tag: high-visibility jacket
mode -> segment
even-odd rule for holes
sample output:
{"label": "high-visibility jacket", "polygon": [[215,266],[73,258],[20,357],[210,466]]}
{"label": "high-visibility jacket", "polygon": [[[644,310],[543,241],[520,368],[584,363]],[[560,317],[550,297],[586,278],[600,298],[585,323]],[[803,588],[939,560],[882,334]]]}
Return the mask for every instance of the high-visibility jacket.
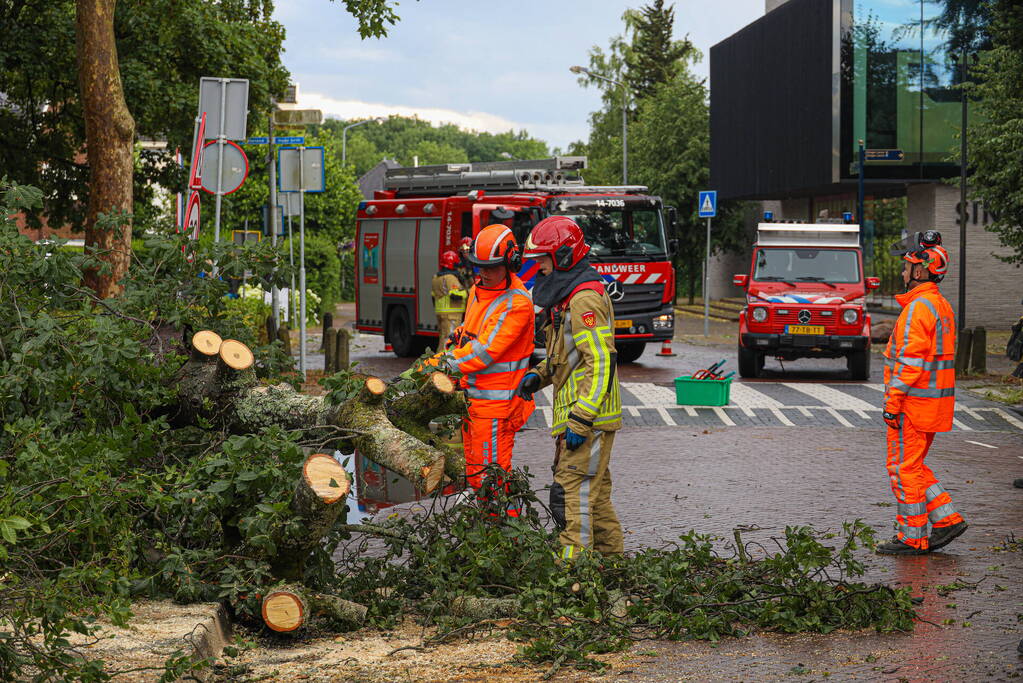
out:
{"label": "high-visibility jacket", "polygon": [[895,298],[904,307],[897,320],[885,351],[885,411],[892,413],[905,413],[920,432],[948,431],[952,428],[954,412],[955,376],[954,364],[956,339],[954,315],[950,305],[933,282],[926,282]]}
{"label": "high-visibility jacket", "polygon": [[554,384],[553,435],[561,434],[567,426],[582,436],[589,436],[593,430],[615,431],[621,428],[621,403],[616,366],[616,352],[614,344],[614,318],[612,304],[607,294],[590,289],[581,289],[572,294],[567,301],[555,307],[545,327],[547,358],[532,370],[540,376],[542,386]]}
{"label": "high-visibility jacket", "polygon": [[527,410],[525,402],[515,396],[515,391],[526,371],[534,345],[534,314],[532,300],[520,279],[512,274],[510,286],[506,288],[485,288],[477,284],[469,292],[467,308],[463,324],[455,329],[456,344],[441,355],[440,362],[463,374],[461,384],[470,403],[470,414],[494,418],[507,418],[513,410]]}
{"label": "high-visibility jacket", "polygon": [[446,314],[463,313],[466,308],[466,292],[458,276],[454,271],[442,270],[435,275],[432,281],[432,294],[435,310],[438,315]]}

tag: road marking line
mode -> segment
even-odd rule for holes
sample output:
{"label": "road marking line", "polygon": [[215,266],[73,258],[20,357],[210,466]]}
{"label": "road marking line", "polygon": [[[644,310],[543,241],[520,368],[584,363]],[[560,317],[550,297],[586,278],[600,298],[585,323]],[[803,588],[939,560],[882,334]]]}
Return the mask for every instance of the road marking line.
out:
{"label": "road marking line", "polygon": [[730,402],[739,407],[746,408],[780,408],[785,407],[783,403],[769,396],[765,392],[755,389],[750,385],[740,382],[733,382],[730,389]]}
{"label": "road marking line", "polygon": [[806,417],[811,418],[813,417],[811,413],[807,407],[799,406],[796,408],[800,411],[802,415]]}
{"label": "road marking line", "polygon": [[953,424],[961,430],[964,431],[974,431],[973,428],[966,425],[956,418],[953,418]]}
{"label": "road marking line", "polygon": [[827,412],[831,415],[841,424],[846,427],[852,428],[853,425],[835,409],[830,407],[826,407],[825,410]]}
{"label": "road marking line", "polygon": [[986,420],[975,410],[963,405],[957,405],[956,408],[957,410],[961,410],[966,413],[971,417],[977,420],[982,421]]}
{"label": "road marking line", "polygon": [[864,386],[871,389],[882,392],[886,391],[883,384],[877,383],[867,383],[859,385]]}
{"label": "road marking line", "polygon": [[640,417],[639,408],[634,406],[625,406],[626,409],[632,417]]}
{"label": "road marking line", "polygon": [[724,424],[728,426],[735,426],[735,422],[729,417],[721,407],[713,407],[714,411]]}
{"label": "road marking line", "polygon": [[[980,442],[968,440],[963,440],[967,443],[973,444],[991,449],[996,449],[999,447]],[[1022,458],[1023,456],[1018,456]]]}
{"label": "road marking line", "polygon": [[698,414],[695,408],[691,406],[684,406],[688,416],[692,417],[696,417],[699,415]]}
{"label": "road marking line", "polygon": [[870,419],[869,417],[864,410],[856,409],[852,411],[857,414],[860,418],[866,420]]}
{"label": "road marking line", "polygon": [[541,412],[544,417],[546,422],[546,426],[549,428],[553,426],[553,409],[549,407],[545,407],[541,409]]}
{"label": "road marking line", "polygon": [[745,413],[746,416],[751,417],[755,417],[755,414],[752,408],[745,406],[740,406],[741,410]]}
{"label": "road marking line", "polygon": [[778,408],[771,408],[771,410],[777,419],[781,422],[786,426],[794,426],[794,423],[789,420]]}
{"label": "road marking line", "polygon": [[657,408],[658,413],[668,426],[677,426],[677,424],[668,412],[666,408],[662,407]]}
{"label": "road marking line", "polygon": [[1004,410],[996,408],[988,408],[988,410],[995,413],[1020,430],[1023,431],[1023,421],[1021,421]]}

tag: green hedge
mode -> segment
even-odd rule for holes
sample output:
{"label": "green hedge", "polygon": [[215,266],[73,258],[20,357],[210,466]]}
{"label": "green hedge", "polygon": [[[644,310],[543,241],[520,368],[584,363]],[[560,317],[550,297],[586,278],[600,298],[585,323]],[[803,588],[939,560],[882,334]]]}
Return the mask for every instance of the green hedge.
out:
{"label": "green hedge", "polygon": [[[333,311],[335,305],[340,299],[340,262],[335,244],[327,238],[316,235],[306,234],[305,241],[306,285],[320,296],[321,300],[319,312]],[[286,239],[281,246],[281,254],[287,259],[289,245]],[[299,265],[298,240],[295,239],[295,266],[297,271]]]}

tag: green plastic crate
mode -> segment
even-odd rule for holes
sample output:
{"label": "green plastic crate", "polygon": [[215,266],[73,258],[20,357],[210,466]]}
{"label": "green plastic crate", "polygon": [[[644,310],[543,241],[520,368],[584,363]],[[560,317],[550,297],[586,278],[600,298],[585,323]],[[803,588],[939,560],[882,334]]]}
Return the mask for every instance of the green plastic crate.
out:
{"label": "green plastic crate", "polygon": [[721,380],[707,379],[694,379],[690,376],[674,378],[676,394],[676,404],[681,405],[710,406],[724,406],[729,404],[731,378]]}

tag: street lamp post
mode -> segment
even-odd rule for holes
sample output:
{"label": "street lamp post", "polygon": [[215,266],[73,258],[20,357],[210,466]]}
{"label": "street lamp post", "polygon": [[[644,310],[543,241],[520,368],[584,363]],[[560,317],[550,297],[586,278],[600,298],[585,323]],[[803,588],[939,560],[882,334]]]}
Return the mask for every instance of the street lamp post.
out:
{"label": "street lamp post", "polygon": [[351,128],[373,122],[382,123],[386,120],[382,117],[377,117],[375,118],[362,120],[349,125],[343,128],[342,135],[342,166],[346,165],[346,141],[347,131]]}
{"label": "street lamp post", "polygon": [[622,115],[622,133],[623,155],[622,165],[623,171],[623,185],[628,185],[627,146],[627,117],[628,89],[623,82],[595,73],[581,66],[571,66],[570,71],[575,74],[585,74],[589,76],[612,84],[621,87],[623,92]]}

